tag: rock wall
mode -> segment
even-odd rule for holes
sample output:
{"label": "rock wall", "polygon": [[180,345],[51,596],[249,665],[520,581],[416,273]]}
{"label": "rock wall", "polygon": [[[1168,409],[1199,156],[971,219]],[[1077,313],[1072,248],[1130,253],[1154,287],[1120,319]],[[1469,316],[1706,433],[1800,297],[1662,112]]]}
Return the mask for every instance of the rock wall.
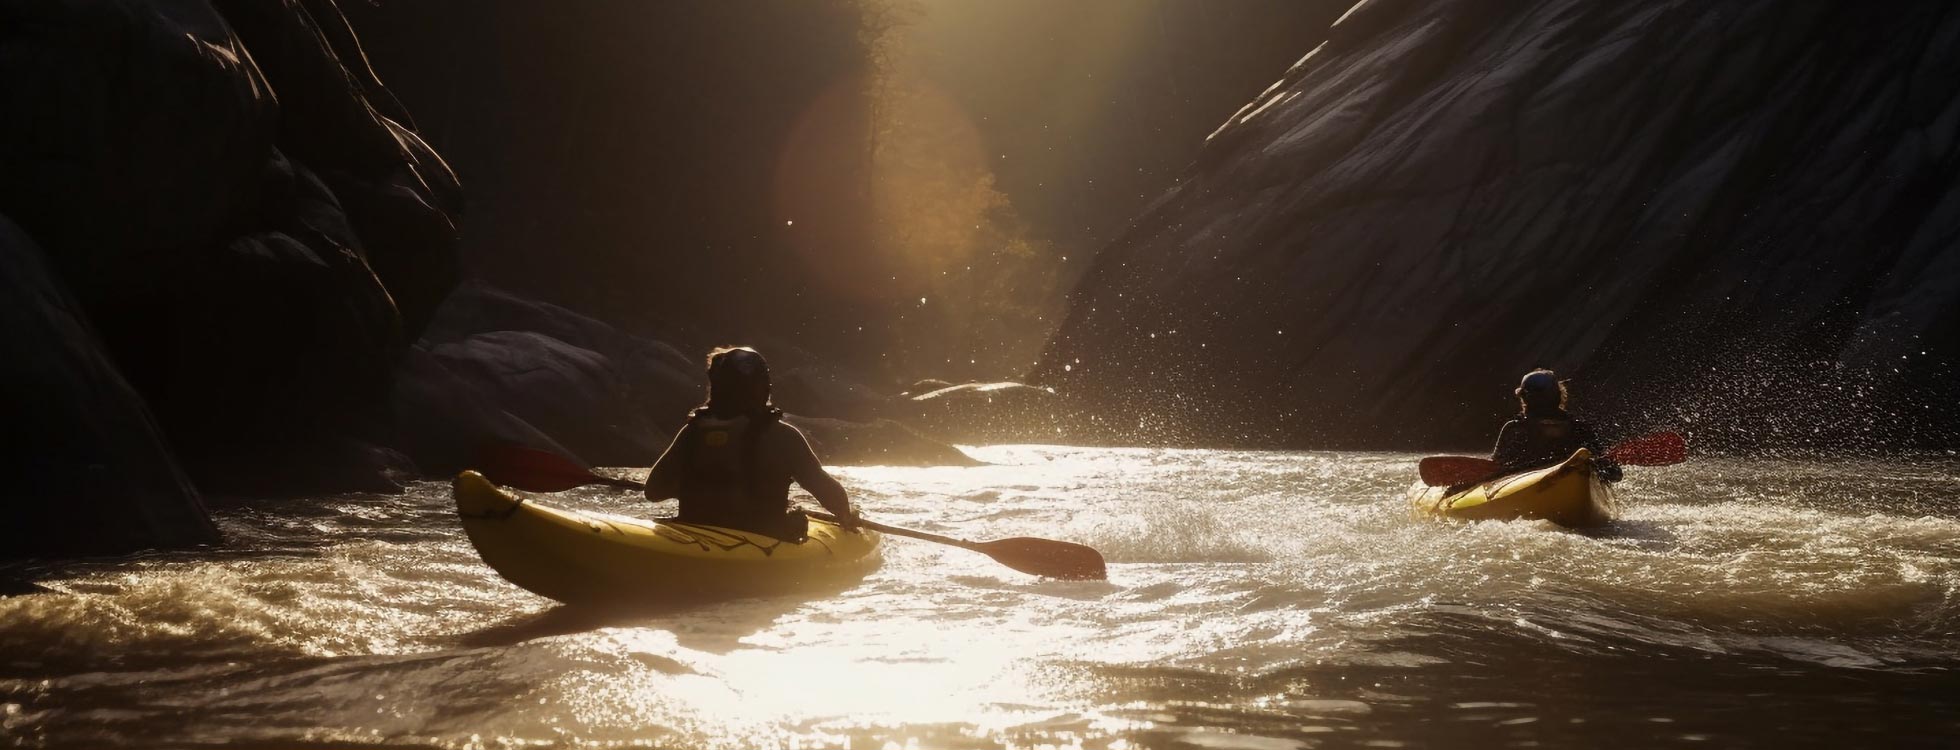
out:
{"label": "rock wall", "polygon": [[[0,165],[0,213],[19,226],[13,257],[45,256],[46,274],[22,276],[38,292],[4,299],[10,325],[3,333],[71,353],[37,364],[36,382],[68,382],[115,397],[67,399],[59,410],[84,427],[35,422],[34,427],[75,440],[27,440],[19,460],[62,467],[88,456],[106,456],[106,479],[86,491],[57,482],[6,506],[0,526],[44,529],[44,550],[97,552],[211,539],[211,532],[172,455],[204,490],[370,487],[374,468],[391,463],[361,442],[386,430],[386,399],[396,362],[457,278],[455,221],[461,190],[447,167],[405,124],[406,117],[378,85],[332,0],[0,3]],[[161,520],[129,533],[99,534],[90,523],[40,527],[35,503],[66,504],[66,518],[125,518],[137,507]],[[11,407],[42,414],[44,393],[16,387],[5,394]],[[52,319],[69,338],[56,344],[44,332]],[[332,465],[337,455],[361,466]]]}
{"label": "rock wall", "polygon": [[[7,407],[15,440],[6,456],[17,489],[0,503],[0,558],[114,552],[217,541],[199,493],[269,495],[392,490],[403,476],[467,468],[487,440],[515,441],[601,464],[648,464],[703,392],[699,358],[655,339],[475,283],[456,294],[461,185],[376,76],[334,0],[67,0],[0,5],[0,180],[0,332],[9,347]],[[899,424],[867,420],[800,420],[834,460],[868,463],[968,463],[970,458]],[[836,47],[830,65],[858,62],[853,14],[778,2],[781,36],[802,34],[794,20],[812,14],[830,24],[814,45]],[[703,7],[660,9],[679,21],[701,12],[727,26],[733,16]],[[720,134],[726,123],[689,120],[689,127]],[[682,175],[646,184],[686,185]],[[662,75],[695,77],[678,65]],[[614,196],[642,206],[639,192]],[[559,261],[531,249],[541,266]]]}
{"label": "rock wall", "polygon": [[[177,546],[217,542],[219,535],[206,516],[198,493],[178,468],[144,404],[98,344],[77,304],[56,277],[42,250],[11,222],[0,216],[0,310],[0,379],[10,392],[6,435],[0,457],[9,488],[0,501],[0,559],[22,556],[114,552],[156,544]],[[86,516],[76,517],[76,506],[88,508]]]}
{"label": "rock wall", "polygon": [[1960,352],[1960,161],[1960,8],[1939,2],[1870,7],[1795,1],[1596,3],[1576,0],[1374,0],[1360,3],[1273,86],[1218,128],[1182,180],[1100,255],[1033,377],[1091,405],[1102,436],[1248,444],[1429,447],[1486,445],[1522,371],[1546,365],[1572,377],[1577,406],[1619,434],[1659,425],[1688,428],[1703,446],[1952,447]]}
{"label": "rock wall", "polygon": [[400,444],[429,471],[441,473],[469,467],[479,445],[492,440],[515,442],[560,452],[599,465],[645,465],[652,461],[687,411],[700,403],[706,378],[697,360],[664,343],[634,335],[562,307],[520,298],[478,281],[464,283],[439,309],[424,338],[415,344],[397,381],[393,402]]}

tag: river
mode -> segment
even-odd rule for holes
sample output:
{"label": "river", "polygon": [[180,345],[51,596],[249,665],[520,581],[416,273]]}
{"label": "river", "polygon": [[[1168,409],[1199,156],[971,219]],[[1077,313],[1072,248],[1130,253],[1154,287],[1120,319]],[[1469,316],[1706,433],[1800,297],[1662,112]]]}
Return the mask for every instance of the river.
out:
{"label": "river", "polygon": [[[659,613],[589,613],[557,606],[507,584],[482,564],[460,529],[443,483],[421,483],[406,494],[222,503],[215,508],[229,547],[68,565],[40,582],[52,592],[0,598],[0,746],[92,747],[789,748],[1211,748],[1627,746],[1948,746],[1960,735],[1960,464],[1952,457],[1853,462],[1699,459],[1676,467],[1628,470],[1618,522],[1581,534],[1538,522],[1458,524],[1410,519],[1401,496],[1414,475],[1414,455],[993,446],[969,451],[992,465],[970,468],[837,468],[868,517],[972,539],[1030,535],[1090,543],[1111,561],[1108,582],[1062,582],[1027,578],[974,553],[892,537],[881,568],[840,594],[742,601]],[[561,504],[617,512],[658,512],[630,494],[590,488],[560,495]]]}

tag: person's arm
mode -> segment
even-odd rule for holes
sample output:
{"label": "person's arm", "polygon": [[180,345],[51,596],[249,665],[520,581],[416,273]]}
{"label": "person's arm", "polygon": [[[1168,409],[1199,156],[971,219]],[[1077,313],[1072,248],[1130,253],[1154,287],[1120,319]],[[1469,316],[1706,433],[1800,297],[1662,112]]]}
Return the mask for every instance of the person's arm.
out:
{"label": "person's arm", "polygon": [[1613,460],[1609,458],[1596,433],[1588,423],[1575,420],[1574,427],[1584,446],[1593,454],[1595,469],[1602,480],[1608,482],[1618,482],[1623,476],[1622,468]]}
{"label": "person's arm", "polygon": [[677,496],[684,467],[684,457],[680,448],[683,444],[682,439],[690,435],[692,428],[691,424],[682,426],[668,447],[658,459],[650,470],[645,486],[645,495],[650,502],[657,502]]}
{"label": "person's arm", "polygon": [[1525,425],[1520,420],[1510,420],[1503,425],[1491,455],[1491,460],[1501,466],[1508,466],[1516,462],[1527,459],[1523,454],[1527,437]]}
{"label": "person's arm", "polygon": [[792,472],[792,478],[804,489],[812,494],[823,507],[839,518],[841,524],[845,529],[855,531],[857,527],[857,517],[850,505],[846,491],[838,481],[825,471],[806,438],[794,426],[782,424],[787,430]]}

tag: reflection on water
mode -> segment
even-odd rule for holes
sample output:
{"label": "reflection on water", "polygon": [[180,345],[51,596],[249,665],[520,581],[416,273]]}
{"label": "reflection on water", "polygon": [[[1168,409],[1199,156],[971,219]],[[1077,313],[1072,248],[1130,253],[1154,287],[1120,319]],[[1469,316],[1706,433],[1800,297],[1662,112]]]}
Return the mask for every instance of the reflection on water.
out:
{"label": "reflection on water", "polygon": [[[1413,455],[1266,453],[1004,446],[976,450],[992,467],[839,470],[868,512],[889,523],[978,538],[1032,535],[1088,542],[1111,560],[1110,582],[1036,581],[969,552],[894,538],[882,569],[845,591],[677,609],[576,610],[513,589],[480,563],[451,515],[444,485],[432,482],[403,497],[349,496],[221,509],[232,549],[93,562],[44,579],[49,592],[0,599],[0,745],[114,747],[198,744],[475,747],[869,747],[1299,748],[1324,746],[1737,745],[1941,745],[1960,732],[1960,491],[1960,465],[1951,459],[1818,463],[1714,460],[1629,473],[1623,517],[1610,528],[1582,534],[1532,522],[1457,525],[1408,519],[1399,496],[1413,475]],[[583,489],[561,497],[564,503],[626,513],[644,509],[631,495]]]}

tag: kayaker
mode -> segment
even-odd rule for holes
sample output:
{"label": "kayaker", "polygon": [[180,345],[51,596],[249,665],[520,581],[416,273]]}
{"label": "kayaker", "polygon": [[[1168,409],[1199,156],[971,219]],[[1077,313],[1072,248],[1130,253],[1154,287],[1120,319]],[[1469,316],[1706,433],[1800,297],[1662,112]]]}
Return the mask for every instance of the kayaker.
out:
{"label": "kayaker", "polygon": [[767,361],[751,347],[721,347],[708,356],[709,398],[695,410],[650,471],[645,492],[650,501],[679,498],[679,521],[743,529],[793,541],[804,538],[808,523],[802,512],[789,509],[788,490],[791,480],[806,489],[848,529],[856,530],[856,518],[843,487],[825,471],[801,431],[781,421],[782,412],[771,405],[771,385]]}
{"label": "kayaker", "polygon": [[1595,458],[1595,466],[1600,479],[1615,483],[1623,477],[1621,467],[1606,455],[1595,432],[1587,422],[1573,418],[1567,411],[1569,395],[1565,386],[1550,369],[1536,369],[1526,374],[1514,392],[1520,402],[1520,414],[1502,426],[1491,457],[1507,474],[1562,463],[1581,447],[1589,449]]}

